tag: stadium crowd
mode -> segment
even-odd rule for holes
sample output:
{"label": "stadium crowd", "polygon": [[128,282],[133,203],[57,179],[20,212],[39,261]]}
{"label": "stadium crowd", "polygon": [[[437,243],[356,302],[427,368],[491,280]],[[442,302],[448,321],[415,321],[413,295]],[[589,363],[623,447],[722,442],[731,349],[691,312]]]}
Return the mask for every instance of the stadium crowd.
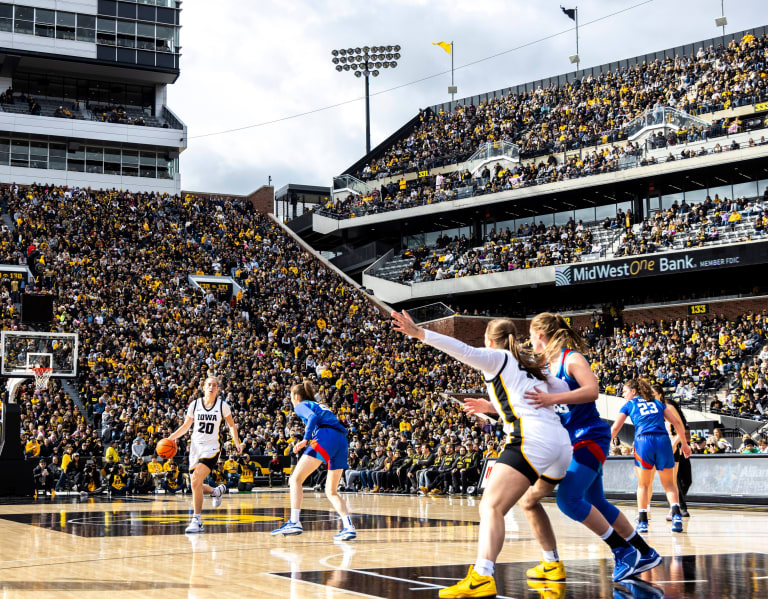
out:
{"label": "stadium crowd", "polygon": [[630,229],[626,231],[615,252],[615,256],[621,256],[641,254],[678,247],[700,247],[717,240],[726,232],[734,232],[742,221],[751,225],[741,230],[743,240],[762,238],[768,226],[768,205],[765,201],[766,197],[756,199],[736,198],[732,200],[715,195],[714,199],[709,196],[699,204],[688,204],[685,200],[681,203],[675,202],[669,209],[659,211],[649,217],[644,218],[636,232]]}
{"label": "stadium crowd", "polygon": [[[624,325],[619,332],[596,325],[583,332],[592,347],[588,357],[603,392],[610,395],[621,395],[623,381],[638,376],[659,384],[684,404],[690,404],[705,392],[719,389],[731,375],[736,375],[733,385],[737,386],[740,380],[742,392],[729,408],[736,408],[735,414],[750,418],[768,413],[768,397],[763,390],[767,384],[765,368],[761,371],[755,360],[768,355],[763,347],[768,341],[768,313],[742,315],[733,321],[721,316],[709,318],[679,320],[674,322],[654,321],[633,325]],[[734,413],[717,399],[713,399],[708,409],[715,412]],[[758,395],[754,390],[762,384],[761,391]]]}
{"label": "stadium crowd", "polygon": [[508,227],[501,231],[492,230],[479,242],[464,235],[459,238],[450,238],[446,235],[439,235],[434,248],[419,248],[406,250],[401,254],[405,258],[413,257],[413,262],[400,273],[397,280],[402,283],[406,283],[445,279],[561,264],[577,261],[580,255],[600,252],[600,247],[592,244],[592,233],[580,220],[577,224],[572,219],[567,225],[546,227],[543,223],[521,226],[514,235]]}
{"label": "stadium crowd", "polygon": [[[759,102],[768,97],[762,64],[768,37],[746,36],[739,44],[699,50],[695,56],[669,58],[584,78],[568,84],[492,99],[477,106],[459,104],[453,112],[420,111],[417,129],[352,175],[368,181],[465,162],[484,143],[505,140],[519,145],[523,163],[507,167],[501,164],[474,174],[464,170],[387,183],[365,195],[353,195],[324,207],[323,213],[339,219],[534,185],[556,182],[634,167],[739,149],[736,141],[702,145],[699,150],[689,145],[745,130],[740,118],[718,118],[708,126],[690,126],[666,133],[657,132],[643,145],[626,141],[626,125],[638,116],[672,106],[695,115]],[[666,159],[645,155],[644,149],[670,148]],[[765,137],[749,140],[749,146],[766,144]],[[565,154],[581,148],[579,155]]]}
{"label": "stadium crowd", "polygon": [[[693,114],[707,113],[762,101],[767,93],[763,69],[768,37],[747,35],[739,42],[732,42],[726,47],[699,48],[695,55],[670,57],[637,64],[566,83],[492,99],[477,106],[459,104],[453,112],[419,112],[420,123],[411,135],[388,148],[384,155],[362,168],[358,175],[365,180],[395,173],[428,169],[464,161],[484,142],[506,139],[518,144],[523,155],[541,155],[616,141],[627,137],[624,128],[629,122],[647,111],[668,106]],[[710,132],[694,130],[687,133],[703,138]]]}
{"label": "stadium crowd", "polygon": [[[387,317],[344,281],[313,258],[271,221],[255,213],[241,200],[33,186],[28,189],[5,186],[0,198],[16,225],[0,231],[0,259],[5,263],[26,263],[30,257],[41,288],[55,295],[55,329],[80,333],[79,394],[83,412],[55,379],[44,392],[25,384],[19,394],[25,450],[30,458],[47,460],[36,470],[41,488],[76,489],[82,493],[184,492],[188,485],[183,465],[184,439],[180,444],[180,459],[160,465],[154,455],[155,444],[181,423],[186,407],[210,371],[223,376],[225,392],[246,445],[245,458],[237,459],[227,443],[213,479],[247,492],[261,474],[277,485],[283,482],[285,458],[303,430],[288,401],[288,386],[306,376],[315,381],[322,396],[349,429],[353,456],[346,487],[434,492],[466,492],[476,484],[482,457],[498,451],[499,434],[489,422],[469,420],[445,393],[479,392],[484,386],[477,376],[445,357],[393,334]],[[701,377],[700,369],[737,370],[746,349],[764,337],[764,318],[706,325],[690,322],[671,335],[663,328],[639,328],[627,333],[625,353],[635,360],[629,365],[609,337],[593,338],[599,360],[596,372],[606,387],[608,363],[614,359],[631,375],[642,364],[659,379],[679,362],[661,354],[663,341],[669,353],[679,334],[697,350],[718,352],[703,366],[679,359],[687,366],[678,379]],[[232,275],[244,289],[231,298],[221,298],[188,285],[188,274]],[[19,290],[4,283],[0,288],[3,328],[21,329],[17,307]],[[689,356],[687,345],[679,346],[680,356]],[[725,340],[712,346],[716,333]]]}
{"label": "stadium crowd", "polygon": [[[34,269],[55,274],[40,276],[40,286],[56,296],[56,327],[80,334],[79,395],[95,425],[89,429],[54,385],[37,395],[28,384],[21,393],[24,432],[35,457],[37,443],[51,446],[51,457],[77,453],[84,462],[100,460],[114,449],[113,461],[144,468],[158,441],[181,423],[186,406],[209,371],[220,374],[249,455],[285,455],[301,427],[287,400],[287,387],[304,376],[315,379],[324,398],[364,443],[387,442],[389,432],[413,431],[412,440],[432,444],[450,429],[470,441],[473,426],[439,392],[477,390],[482,385],[476,376],[392,334],[386,314],[381,314],[351,288],[304,251],[272,222],[254,213],[243,201],[70,189],[40,186],[24,190],[13,186],[3,189],[3,199],[17,226],[5,234],[1,257],[4,263],[25,263],[33,250],[39,252]],[[244,290],[227,302],[189,286],[187,274],[233,275]],[[18,314],[11,311],[3,326],[19,329]],[[141,435],[141,454],[132,453],[133,441]]]}

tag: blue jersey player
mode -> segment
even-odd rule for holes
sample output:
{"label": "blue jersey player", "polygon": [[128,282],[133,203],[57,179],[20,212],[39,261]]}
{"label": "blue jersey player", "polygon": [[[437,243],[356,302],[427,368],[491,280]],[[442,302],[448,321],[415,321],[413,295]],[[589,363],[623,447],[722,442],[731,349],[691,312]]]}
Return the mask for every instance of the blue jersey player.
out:
{"label": "blue jersey player", "polygon": [[[565,477],[559,484],[557,492],[557,505],[565,515],[583,524],[600,537],[610,546],[615,558],[613,580],[618,581],[661,564],[660,555],[648,545],[625,516],[605,498],[602,481],[602,466],[608,453],[611,436],[609,426],[601,420],[594,403],[598,396],[598,383],[586,359],[578,350],[584,348],[584,342],[559,314],[541,313],[531,321],[530,336],[534,352],[542,356],[552,374],[566,382],[571,391],[560,393],[529,392],[525,395],[532,405],[542,407],[554,405],[571,439],[573,456]],[[556,483],[541,477],[520,502],[532,529],[544,552],[544,558],[539,565],[527,571],[528,577],[553,581],[565,581],[565,569],[558,556],[551,524],[540,500],[552,492]]]}
{"label": "blue jersey player", "polygon": [[[685,430],[678,413],[654,398],[650,385],[642,379],[634,379],[625,383],[623,394],[627,401],[623,406],[611,430],[612,438],[616,436],[629,416],[635,428],[634,449],[635,464],[638,480],[637,498],[639,515],[637,528],[647,530],[648,526],[647,514],[652,491],[654,469],[658,472],[660,480],[671,507],[673,532],[683,532],[683,526],[678,493],[675,477],[673,448],[665,426],[665,420],[669,421],[676,430]],[[691,452],[684,434],[680,439],[682,453],[687,459]]]}
{"label": "blue jersey player", "polygon": [[346,501],[339,495],[337,490],[342,473],[348,466],[347,458],[348,452],[347,431],[329,408],[315,401],[315,391],[309,380],[291,387],[291,401],[295,411],[305,424],[305,433],[303,439],[293,447],[295,453],[307,448],[294,469],[289,480],[291,507],[291,519],[270,533],[274,535],[297,535],[303,532],[300,516],[303,494],[302,486],[307,477],[319,467],[322,462],[327,463],[326,494],[331,503],[342,519],[342,528],[333,538],[344,541],[356,538],[356,531],[351,521]]}

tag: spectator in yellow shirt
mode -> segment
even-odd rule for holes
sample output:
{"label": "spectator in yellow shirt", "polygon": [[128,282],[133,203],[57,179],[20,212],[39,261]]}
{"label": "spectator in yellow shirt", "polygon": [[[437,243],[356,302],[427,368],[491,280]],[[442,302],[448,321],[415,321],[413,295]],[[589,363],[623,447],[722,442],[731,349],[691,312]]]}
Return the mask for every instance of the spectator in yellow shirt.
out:
{"label": "spectator in yellow shirt", "polygon": [[115,439],[107,449],[105,456],[108,461],[111,457],[115,464],[119,462],[119,454],[117,449],[118,443]]}

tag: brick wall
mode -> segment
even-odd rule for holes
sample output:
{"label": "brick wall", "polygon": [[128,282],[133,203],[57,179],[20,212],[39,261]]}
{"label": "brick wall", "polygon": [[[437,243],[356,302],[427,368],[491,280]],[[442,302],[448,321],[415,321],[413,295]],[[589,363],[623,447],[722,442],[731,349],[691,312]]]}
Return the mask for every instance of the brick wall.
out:
{"label": "brick wall", "polygon": [[[632,324],[653,319],[671,321],[689,318],[702,318],[723,315],[730,320],[751,312],[758,313],[768,310],[768,298],[763,297],[741,299],[704,302],[709,305],[709,313],[697,316],[689,316],[688,311],[689,304],[670,306],[663,306],[623,310],[624,323]],[[691,300],[691,304],[698,303]]]}
{"label": "brick wall", "polygon": [[264,215],[274,212],[274,187],[265,185],[245,197],[250,201],[257,212]]}

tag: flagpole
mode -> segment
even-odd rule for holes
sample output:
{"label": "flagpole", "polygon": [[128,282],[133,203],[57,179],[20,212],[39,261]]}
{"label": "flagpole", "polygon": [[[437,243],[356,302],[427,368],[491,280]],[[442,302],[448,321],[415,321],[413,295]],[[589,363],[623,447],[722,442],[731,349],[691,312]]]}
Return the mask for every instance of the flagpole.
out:
{"label": "flagpole", "polygon": [[[451,45],[451,87],[454,88],[454,43],[452,40]],[[452,104],[453,104],[455,97],[455,92],[452,92],[451,97],[452,95]]]}
{"label": "flagpole", "polygon": [[[575,9],[575,13],[576,35],[576,55],[579,56],[579,39],[578,16],[578,6],[576,6]],[[580,60],[577,60],[577,71],[579,70]]]}

